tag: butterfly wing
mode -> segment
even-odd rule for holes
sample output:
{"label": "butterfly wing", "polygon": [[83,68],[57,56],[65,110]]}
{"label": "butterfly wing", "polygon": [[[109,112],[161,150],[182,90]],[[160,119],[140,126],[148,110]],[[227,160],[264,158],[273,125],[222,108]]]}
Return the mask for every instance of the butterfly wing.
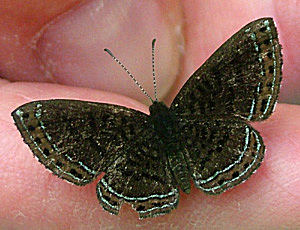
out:
{"label": "butterfly wing", "polygon": [[239,184],[247,179],[256,171],[263,159],[265,148],[261,137],[258,132],[249,125],[239,119],[233,120],[220,119],[202,120],[190,117],[184,124],[181,130],[186,144],[186,155],[190,166],[192,177],[196,186],[205,192],[212,194],[219,194],[230,188]]}
{"label": "butterfly wing", "polygon": [[248,24],[235,34],[220,47],[190,78],[182,88],[172,103],[171,109],[179,114],[185,114],[220,115],[224,116],[229,115],[234,115],[250,121],[263,120],[269,117],[275,106],[280,89],[282,61],[281,56],[281,47],[278,41],[278,34],[272,18],[262,18]]}
{"label": "butterfly wing", "polygon": [[[154,217],[160,215],[165,214],[176,208],[179,200],[179,191],[173,184],[172,177],[167,165],[167,161],[161,157],[155,145],[149,149],[141,150],[144,148],[130,148],[130,150],[126,156],[122,156],[116,160],[114,166],[108,169],[107,173],[99,182],[97,186],[97,193],[99,201],[103,208],[113,214],[118,214],[121,206],[124,201],[132,205],[133,209],[138,212],[140,218]],[[152,137],[147,138],[144,133],[143,137],[145,141],[151,141]],[[145,143],[141,141],[140,145],[145,145]]]}
{"label": "butterfly wing", "polygon": [[137,111],[120,106],[115,105],[73,100],[45,100],[43,101],[37,101],[22,105],[13,112],[12,115],[19,130],[25,142],[30,148],[39,161],[55,174],[64,179],[77,185],[84,185],[90,182],[102,172],[106,170],[111,163],[122,153],[122,147],[125,143],[120,132],[126,132],[124,127],[128,128],[139,123],[145,122],[147,115]]}
{"label": "butterfly wing", "polygon": [[39,161],[55,174],[77,185],[84,185],[91,182],[102,172],[107,172],[98,184],[97,195],[102,206],[111,213],[117,214],[121,205],[125,201],[131,203],[134,209],[139,212],[140,217],[154,216],[169,212],[177,206],[179,193],[172,183],[172,179],[166,165],[159,154],[159,146],[160,140],[156,135],[149,121],[149,116],[139,111],[116,105],[73,100],[47,100],[32,102],[21,106],[11,113],[23,138]]}

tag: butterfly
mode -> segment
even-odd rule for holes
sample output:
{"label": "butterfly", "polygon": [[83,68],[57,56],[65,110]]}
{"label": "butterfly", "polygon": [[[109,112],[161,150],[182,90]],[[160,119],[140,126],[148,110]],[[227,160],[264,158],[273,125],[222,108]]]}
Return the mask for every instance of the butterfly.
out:
{"label": "butterfly", "polygon": [[[109,212],[117,215],[124,201],[131,204],[141,218],[153,217],[168,213],[177,207],[179,200],[179,190],[190,194],[192,180],[197,188],[208,194],[219,194],[247,180],[259,167],[264,157],[265,148],[262,137],[248,122],[253,121],[262,121],[268,118],[274,110],[279,92],[282,75],[282,56],[276,28],[272,18],[261,18],[246,25],[222,45],[186,82],[169,107],[155,99],[149,108],[150,115],[123,106],[85,101],[60,99],[35,101],[22,105],[12,112],[13,119],[24,140],[41,163],[59,177],[76,185],[82,186],[92,182],[104,171],[105,174],[96,186],[97,196],[102,207]],[[114,57],[108,49],[109,54]]]}

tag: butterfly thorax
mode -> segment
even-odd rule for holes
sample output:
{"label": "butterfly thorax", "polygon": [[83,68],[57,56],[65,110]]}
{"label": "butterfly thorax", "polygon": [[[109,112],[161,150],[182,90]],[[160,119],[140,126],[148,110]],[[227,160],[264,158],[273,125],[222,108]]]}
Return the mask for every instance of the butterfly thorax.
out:
{"label": "butterfly thorax", "polygon": [[162,154],[167,157],[168,164],[173,176],[174,183],[182,189],[186,193],[190,193],[190,174],[188,168],[188,166],[183,153],[185,148],[184,143],[181,142],[179,136],[178,121],[175,114],[171,112],[167,106],[162,102],[155,102],[149,107],[150,113],[150,117],[152,121],[154,129],[157,133],[161,139],[163,143],[160,150]]}
{"label": "butterfly thorax", "polygon": [[176,118],[173,113],[171,113],[168,107],[162,102],[157,102],[155,101],[149,108],[150,112],[150,116],[152,121],[153,127],[158,134],[159,134],[161,138],[168,138],[173,135],[176,130],[174,127],[176,123]]}

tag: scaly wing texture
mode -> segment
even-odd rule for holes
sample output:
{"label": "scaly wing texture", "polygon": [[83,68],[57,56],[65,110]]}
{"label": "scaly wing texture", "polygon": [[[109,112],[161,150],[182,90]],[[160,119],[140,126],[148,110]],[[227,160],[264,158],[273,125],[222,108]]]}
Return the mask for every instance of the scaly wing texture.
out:
{"label": "scaly wing texture", "polygon": [[200,120],[190,117],[183,125],[181,129],[184,137],[183,139],[186,143],[186,155],[188,159],[192,176],[196,186],[205,192],[211,194],[218,194],[223,192],[230,188],[239,184],[249,178],[256,170],[260,165],[264,157],[265,148],[261,137],[257,131],[244,122],[238,119],[227,120],[223,119]]}
{"label": "scaly wing texture", "polygon": [[[121,206],[124,201],[130,203],[134,209],[138,212],[140,218],[153,217],[167,213],[176,208],[179,201],[179,191],[173,184],[172,177],[167,166],[167,161],[162,158],[157,151],[155,146],[148,149],[141,148],[139,152],[135,149],[127,155],[120,157],[108,171],[106,175],[102,178],[98,184],[97,189],[98,198],[103,208],[113,214],[118,214]],[[144,137],[147,142],[147,138],[144,134]],[[155,153],[153,155],[149,153]]]}
{"label": "scaly wing texture", "polygon": [[21,106],[11,113],[19,130],[25,142],[30,148],[41,163],[43,164],[55,174],[64,179],[77,185],[84,185],[90,182],[100,173],[107,170],[108,166],[112,164],[119,155],[124,153],[122,150],[123,146],[129,144],[122,138],[122,134],[130,127],[136,127],[138,130],[140,124],[147,122],[148,116],[140,112],[120,106],[107,104],[70,100],[46,100],[32,102]]}
{"label": "scaly wing texture", "polygon": [[172,103],[171,109],[178,114],[197,114],[209,116],[238,116],[246,120],[252,121],[263,120],[269,117],[275,106],[280,88],[282,63],[281,54],[281,46],[278,41],[278,36],[274,21],[270,18],[262,18],[248,24],[235,34],[220,47],[190,78],[182,88]]}
{"label": "scaly wing texture", "polygon": [[147,115],[131,109],[116,105],[70,100],[47,100],[32,102],[21,106],[14,111],[12,115],[18,128],[24,139],[40,162],[56,175],[77,185],[84,185],[92,181],[102,172],[107,172],[98,184],[97,191],[98,198],[103,208],[113,214],[117,214],[124,201],[131,203],[133,207],[139,214],[141,218],[157,216],[169,212],[177,206],[179,198],[178,189],[173,186],[173,182],[167,164],[167,160],[160,154],[159,147],[161,143],[154,131]]}

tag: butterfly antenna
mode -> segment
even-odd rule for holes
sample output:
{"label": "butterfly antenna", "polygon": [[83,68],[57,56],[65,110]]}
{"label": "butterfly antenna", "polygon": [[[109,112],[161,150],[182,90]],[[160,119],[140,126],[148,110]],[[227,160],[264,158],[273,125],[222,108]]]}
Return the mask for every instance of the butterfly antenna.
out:
{"label": "butterfly antenna", "polygon": [[121,66],[123,70],[125,70],[127,73],[135,83],[140,89],[151,101],[153,103],[154,101],[150,96],[139,83],[129,71],[113,54],[109,49],[105,48],[104,51],[108,53],[113,59],[115,61]]}
{"label": "butterfly antenna", "polygon": [[152,69],[153,79],[154,91],[155,97],[155,101],[158,101],[157,94],[157,86],[156,82],[155,69],[155,45],[156,39],[153,39],[152,42]]}

